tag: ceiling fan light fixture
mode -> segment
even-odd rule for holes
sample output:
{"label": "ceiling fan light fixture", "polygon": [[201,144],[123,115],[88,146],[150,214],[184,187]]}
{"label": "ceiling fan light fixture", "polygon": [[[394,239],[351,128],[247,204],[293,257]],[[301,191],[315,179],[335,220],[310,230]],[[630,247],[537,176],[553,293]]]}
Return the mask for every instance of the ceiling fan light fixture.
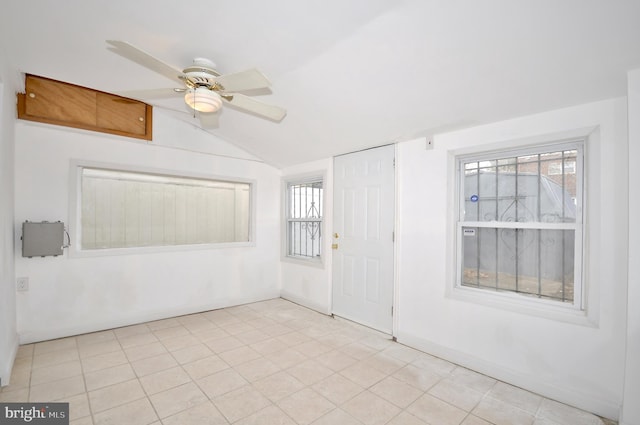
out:
{"label": "ceiling fan light fixture", "polygon": [[222,100],[219,94],[204,87],[198,87],[194,89],[187,91],[184,98],[185,102],[193,109],[199,112],[210,113],[218,111],[222,105]]}

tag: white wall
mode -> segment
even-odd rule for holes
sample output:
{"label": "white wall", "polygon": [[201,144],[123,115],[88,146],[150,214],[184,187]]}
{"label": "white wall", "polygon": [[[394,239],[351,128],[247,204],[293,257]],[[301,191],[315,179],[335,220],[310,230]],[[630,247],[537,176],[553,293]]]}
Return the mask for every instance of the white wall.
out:
{"label": "white wall", "polygon": [[[154,143],[149,144],[131,139],[22,121],[16,123],[15,182],[15,224],[16,233],[15,266],[16,276],[29,277],[30,291],[17,293],[17,328],[22,343],[53,338],[125,325],[138,322],[270,298],[279,296],[280,174],[275,168],[256,161],[204,154],[159,146],[176,144],[171,138],[184,137],[197,145],[212,136],[180,122],[154,124]],[[71,256],[67,253],[62,257],[22,258],[20,237],[22,221],[64,221],[69,227],[73,239],[78,231],[70,221],[69,201],[71,194],[70,163],[73,159],[164,170],[170,173],[182,173],[232,177],[255,180],[257,192],[255,246],[205,249],[179,249],[162,252],[146,253],[133,251],[127,255],[110,255],[87,258]],[[224,155],[234,154],[232,147],[223,151]],[[212,139],[212,144],[225,145]]]}
{"label": "white wall", "polygon": [[13,258],[14,242],[13,224],[14,216],[14,180],[13,171],[15,106],[16,98],[12,87],[2,64],[0,62],[0,380],[2,385],[9,384],[10,374],[18,344],[16,329],[16,315],[15,279]]}
{"label": "white wall", "polygon": [[[426,150],[424,139],[398,144],[398,294],[398,340],[455,362],[541,394],[608,417],[618,417],[622,398],[626,311],[627,249],[626,242],[627,196],[627,171],[626,99],[614,99],[492,124],[436,136],[434,150]],[[560,320],[544,314],[539,315],[461,299],[451,295],[455,269],[453,252],[454,240],[454,169],[453,152],[481,146],[494,148],[496,144],[520,145],[530,143],[532,137],[555,134],[552,138],[567,131],[598,126],[599,140],[590,140],[588,147],[587,250],[585,257],[589,320]]]}
{"label": "white wall", "polygon": [[628,308],[627,341],[624,399],[621,421],[621,425],[629,425],[640,424],[640,291],[640,241],[640,224],[637,219],[640,208],[640,169],[638,165],[640,161],[640,68],[628,73],[628,104],[629,138],[629,227]]}
{"label": "white wall", "polygon": [[[333,158],[312,162],[282,169],[283,189],[285,180],[292,178],[313,175],[324,175],[324,194],[323,255],[323,264],[313,264],[284,258],[281,263],[281,272],[282,280],[281,293],[282,297],[328,315],[331,313],[331,259],[333,195]],[[284,222],[282,222],[282,237],[284,242],[285,231]],[[284,257],[284,246],[281,251]]]}

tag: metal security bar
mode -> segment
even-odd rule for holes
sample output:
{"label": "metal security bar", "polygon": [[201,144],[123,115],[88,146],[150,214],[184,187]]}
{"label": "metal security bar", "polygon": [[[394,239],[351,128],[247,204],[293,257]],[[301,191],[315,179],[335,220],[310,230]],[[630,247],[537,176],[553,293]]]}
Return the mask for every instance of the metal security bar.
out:
{"label": "metal security bar", "polygon": [[322,229],[323,189],[323,184],[321,180],[301,183],[288,183],[287,250],[287,256],[307,258],[320,258],[321,254]]}
{"label": "metal security bar", "polygon": [[560,149],[552,151],[517,155],[500,158],[461,160],[461,206],[459,228],[462,260],[461,285],[516,293],[568,303],[576,303],[576,279],[580,274],[575,265],[580,263],[576,246],[581,240],[581,180],[578,174],[581,161],[581,149]]}

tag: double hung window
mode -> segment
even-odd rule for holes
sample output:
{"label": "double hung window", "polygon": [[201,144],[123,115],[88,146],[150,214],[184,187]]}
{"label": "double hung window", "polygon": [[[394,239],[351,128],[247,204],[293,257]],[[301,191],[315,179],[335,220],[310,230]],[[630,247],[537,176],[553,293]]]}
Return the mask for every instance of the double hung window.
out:
{"label": "double hung window", "polygon": [[288,182],[286,188],[286,253],[288,257],[304,259],[319,260],[322,254],[323,192],[323,182],[321,178],[315,178],[302,181]]}
{"label": "double hung window", "polygon": [[583,199],[583,141],[577,141],[537,148],[462,157],[458,157],[458,212],[457,229],[458,251],[458,286],[523,295],[531,298],[554,301],[580,309],[582,305],[582,282],[581,278],[583,229],[582,205]]}

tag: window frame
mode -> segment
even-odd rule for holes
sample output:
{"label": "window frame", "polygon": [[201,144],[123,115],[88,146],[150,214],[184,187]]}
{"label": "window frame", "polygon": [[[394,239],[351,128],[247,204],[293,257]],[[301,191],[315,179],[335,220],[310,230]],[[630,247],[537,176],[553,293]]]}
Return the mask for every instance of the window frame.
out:
{"label": "window frame", "polygon": [[[294,176],[288,176],[282,179],[282,183],[283,197],[282,195],[283,210],[282,252],[281,257],[284,261],[323,268],[325,263],[326,249],[325,230],[326,206],[327,202],[326,197],[326,176],[324,172],[312,172]],[[289,224],[293,221],[311,221],[306,219],[303,220],[291,218],[290,213],[291,200],[290,191],[291,186],[315,183],[322,183],[322,197],[323,201],[319,211],[321,215],[320,219],[312,220],[319,223],[319,230],[321,237],[320,244],[320,256],[310,257],[289,254],[290,250],[289,244],[290,240],[290,235]]]}
{"label": "window frame", "polygon": [[[186,172],[155,168],[80,160],[71,160],[69,171],[70,180],[69,185],[69,216],[71,245],[69,251],[69,257],[92,257],[169,252],[202,250],[228,248],[255,247],[257,183],[254,179]],[[81,212],[82,204],[82,172],[83,168],[112,170],[118,172],[148,174],[179,178],[207,180],[249,184],[249,218],[248,241],[211,243],[194,243],[167,245],[158,245],[92,249],[83,249],[81,245],[82,237],[82,216]]]}
{"label": "window frame", "polygon": [[[585,188],[587,172],[585,168],[588,136],[559,141],[520,146],[513,146],[500,149],[454,154],[455,172],[454,219],[455,251],[453,291],[460,296],[484,302],[495,302],[512,308],[525,307],[540,311],[563,311],[582,315],[586,314],[586,295],[587,291],[584,274],[586,216],[585,218],[586,193]],[[517,222],[477,221],[464,221],[462,215],[465,202],[464,181],[464,163],[508,158],[569,150],[577,150],[575,167],[576,183],[576,223]],[[514,291],[494,291],[487,288],[476,288],[462,284],[463,227],[498,229],[573,230],[575,235],[574,246],[574,303],[523,295]]]}

